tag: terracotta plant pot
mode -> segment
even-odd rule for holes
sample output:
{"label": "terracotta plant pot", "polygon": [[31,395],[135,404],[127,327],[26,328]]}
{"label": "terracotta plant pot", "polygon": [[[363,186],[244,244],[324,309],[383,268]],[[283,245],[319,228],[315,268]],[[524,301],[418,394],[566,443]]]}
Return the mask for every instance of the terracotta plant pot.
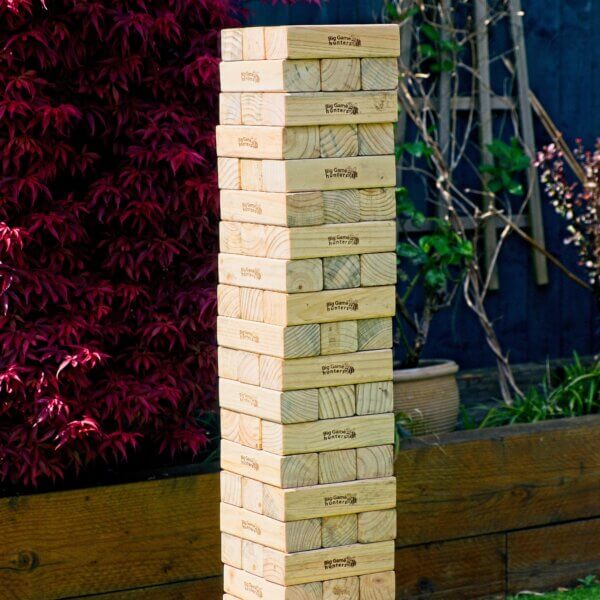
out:
{"label": "terracotta plant pot", "polygon": [[413,434],[418,435],[446,433],[454,430],[457,422],[460,401],[456,375],[459,367],[454,361],[438,360],[422,361],[422,366],[412,369],[394,370],[394,409],[396,414],[400,413],[406,415],[409,421],[407,428],[411,430]]}

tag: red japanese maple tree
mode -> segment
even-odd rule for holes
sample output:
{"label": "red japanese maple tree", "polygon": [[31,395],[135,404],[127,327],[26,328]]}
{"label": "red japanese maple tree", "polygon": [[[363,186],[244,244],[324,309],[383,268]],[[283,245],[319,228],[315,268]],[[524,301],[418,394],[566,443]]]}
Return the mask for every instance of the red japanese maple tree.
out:
{"label": "red japanese maple tree", "polygon": [[217,117],[219,29],[237,25],[238,2],[227,0],[0,0],[0,481],[29,485],[77,471],[94,460],[125,458],[139,446],[147,453],[196,454],[208,441],[200,418],[203,410],[214,408],[216,359],[214,341],[218,198],[216,185],[214,128]]}

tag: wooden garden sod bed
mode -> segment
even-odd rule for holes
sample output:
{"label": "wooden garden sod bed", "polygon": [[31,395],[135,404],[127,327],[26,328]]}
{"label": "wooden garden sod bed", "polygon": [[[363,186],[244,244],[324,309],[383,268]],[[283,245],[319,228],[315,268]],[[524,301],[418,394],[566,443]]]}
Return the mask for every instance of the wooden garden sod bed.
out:
{"label": "wooden garden sod bed", "polygon": [[[398,544],[396,560],[398,598],[469,598],[498,596],[525,589],[550,589],[575,582],[578,577],[600,572],[600,416],[473,432],[458,432],[438,438],[416,439],[405,443],[396,463],[398,482]],[[158,480],[0,499],[0,600],[51,600],[86,597],[110,600],[219,599],[222,595],[218,513],[219,495],[217,474],[195,474]]]}

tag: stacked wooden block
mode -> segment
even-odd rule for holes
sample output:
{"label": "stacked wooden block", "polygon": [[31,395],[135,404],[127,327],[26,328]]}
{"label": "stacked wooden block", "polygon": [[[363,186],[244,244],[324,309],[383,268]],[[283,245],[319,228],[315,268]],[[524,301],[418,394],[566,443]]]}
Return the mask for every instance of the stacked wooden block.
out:
{"label": "stacked wooden block", "polygon": [[221,521],[226,600],[392,600],[394,596],[394,555],[396,487],[393,475],[392,319],[395,309],[395,171],[393,123],[397,117],[399,28],[392,25],[362,26],[303,26],[225,30],[222,39],[220,122],[217,132],[221,210],[218,304],[218,334],[222,446]]}

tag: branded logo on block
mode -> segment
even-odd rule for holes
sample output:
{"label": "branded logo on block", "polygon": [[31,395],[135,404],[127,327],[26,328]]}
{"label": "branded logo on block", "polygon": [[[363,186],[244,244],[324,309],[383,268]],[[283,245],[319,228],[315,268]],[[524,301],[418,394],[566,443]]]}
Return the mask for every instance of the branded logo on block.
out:
{"label": "branded logo on block", "polygon": [[341,235],[328,236],[328,246],[355,246],[360,243],[360,239],[358,235],[349,234],[345,235],[339,234]]}
{"label": "branded logo on block", "polygon": [[254,72],[246,71],[241,73],[241,80],[244,82],[260,83],[260,77],[258,73]]}
{"label": "branded logo on block", "polygon": [[239,400],[241,403],[249,405],[253,407],[257,407],[258,403],[257,399],[253,396],[249,394],[242,392],[239,395]]}
{"label": "branded logo on block", "polygon": [[353,374],[356,368],[349,363],[332,363],[328,364],[322,365],[322,374],[326,376],[336,374]]}
{"label": "branded logo on block", "polygon": [[257,280],[261,280],[262,276],[260,270],[256,268],[245,267],[241,267],[241,268],[240,272],[243,277],[246,277],[251,278]]}
{"label": "branded logo on block", "polygon": [[352,167],[348,167],[344,168],[333,168],[324,170],[326,180],[327,179],[354,179],[358,178],[358,172],[356,168]]}
{"label": "branded logo on block", "polygon": [[261,530],[259,526],[258,526],[254,523],[244,520],[242,520],[242,529],[244,529],[252,532],[256,534],[257,535],[261,535]]}
{"label": "branded logo on block", "polygon": [[251,341],[251,342],[255,343],[259,343],[259,337],[254,333],[250,331],[244,330],[240,330],[239,332],[239,336],[241,340]]}
{"label": "branded logo on block", "polygon": [[356,104],[349,102],[336,102],[334,103],[329,103],[325,104],[325,112],[327,115],[332,114],[359,115],[359,108]]}
{"label": "branded logo on block", "polygon": [[262,215],[263,211],[261,206],[259,204],[247,202],[243,202],[242,205],[242,211],[248,213],[256,214],[258,215]]}
{"label": "branded logo on block", "polygon": [[362,47],[362,39],[354,35],[329,35],[328,38],[328,42],[330,46],[341,46]]}
{"label": "branded logo on block", "polygon": [[256,149],[258,148],[258,142],[256,138],[248,137],[239,137],[238,140],[238,146],[241,147],[248,147]]}
{"label": "branded logo on block", "polygon": [[326,302],[326,312],[354,312],[358,311],[359,307],[358,301],[352,300],[346,300],[342,301],[334,301]]}
{"label": "branded logo on block", "polygon": [[263,598],[263,593],[262,589],[258,586],[250,582],[246,581],[244,583],[244,587],[245,591],[251,593],[259,598]]}
{"label": "branded logo on block", "polygon": [[337,495],[329,496],[324,498],[324,504],[326,507],[335,506],[351,506],[357,504],[357,495],[348,493],[343,495]]}
{"label": "branded logo on block", "polygon": [[349,428],[345,429],[335,429],[322,432],[324,441],[332,440],[337,439],[355,439],[357,436],[357,432]]}
{"label": "branded logo on block", "polygon": [[243,455],[242,455],[240,459],[242,465],[246,466],[254,470],[254,471],[258,471],[259,469],[259,465],[257,461],[250,457]]}
{"label": "branded logo on block", "polygon": [[329,559],[324,561],[324,566],[325,570],[340,569],[352,568],[356,567],[357,563],[356,558],[349,556],[348,557],[340,558]]}

